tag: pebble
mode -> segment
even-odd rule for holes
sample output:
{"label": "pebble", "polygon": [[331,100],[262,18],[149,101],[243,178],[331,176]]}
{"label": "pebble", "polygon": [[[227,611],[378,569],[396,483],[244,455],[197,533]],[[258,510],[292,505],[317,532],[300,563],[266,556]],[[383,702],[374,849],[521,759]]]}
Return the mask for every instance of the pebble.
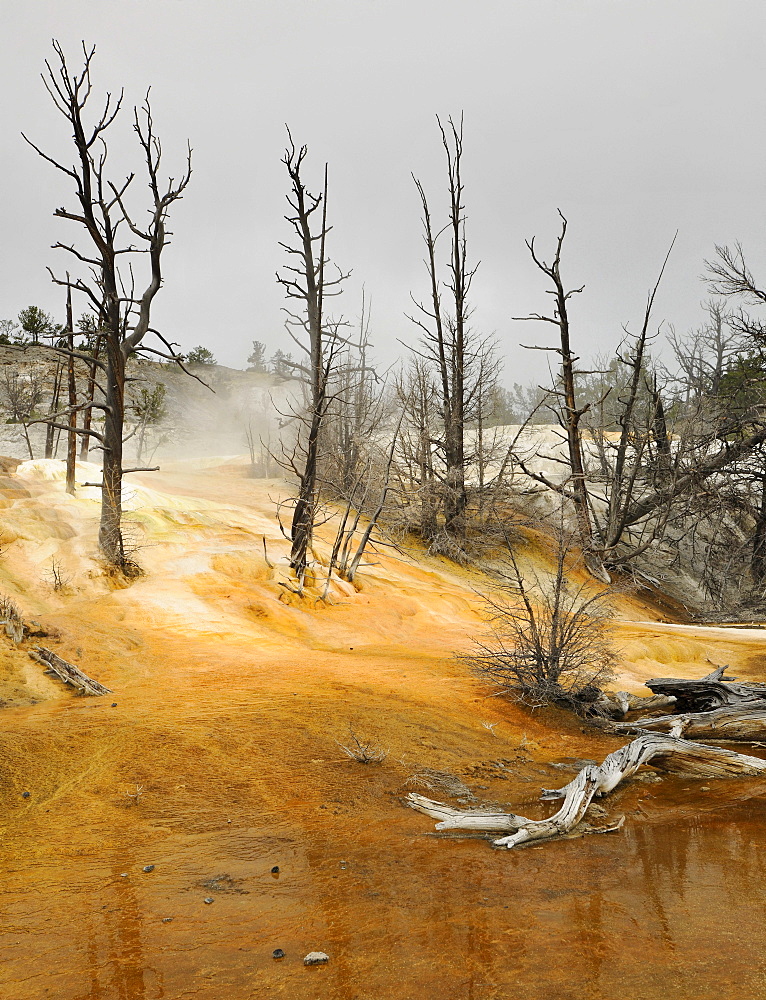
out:
{"label": "pebble", "polygon": [[28,791],[26,791],[22,793],[22,798],[27,799],[29,798],[31,793]]}
{"label": "pebble", "polygon": [[128,877],[128,873],[121,873],[120,877],[124,878]]}
{"label": "pebble", "polygon": [[322,952],[311,952],[304,957],[303,964],[306,966],[321,964],[329,962],[329,956]]}
{"label": "pebble", "polygon": [[164,917],[166,918],[162,918],[162,922],[165,923],[167,923],[172,922],[173,918],[174,917]]}
{"label": "pebble", "polygon": [[274,865],[271,869],[271,873],[273,874],[277,874],[281,871],[280,870],[279,866]]}
{"label": "pebble", "polygon": [[112,702],[111,707],[117,707],[117,703],[113,703]]}
{"label": "pebble", "polygon": [[207,904],[211,904],[215,901],[212,897],[208,897],[204,899],[204,903]]}
{"label": "pebble", "polygon": [[147,865],[143,867],[143,872],[147,873],[151,872],[155,869],[155,865],[151,864],[152,865]]}
{"label": "pebble", "polygon": [[281,959],[285,957],[285,952],[280,948],[278,948],[273,951],[272,956],[275,959]]}

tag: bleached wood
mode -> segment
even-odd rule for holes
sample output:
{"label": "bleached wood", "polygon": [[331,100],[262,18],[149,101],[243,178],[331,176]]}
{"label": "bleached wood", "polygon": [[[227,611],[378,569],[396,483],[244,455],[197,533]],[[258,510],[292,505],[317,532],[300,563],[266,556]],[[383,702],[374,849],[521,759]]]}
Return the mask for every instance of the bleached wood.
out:
{"label": "bleached wood", "polygon": [[79,668],[65,660],[50,650],[37,646],[34,651],[30,651],[30,656],[52,671],[66,684],[73,686],[82,694],[93,696],[99,696],[111,693],[108,688],[84,674]]}
{"label": "bleached wood", "polygon": [[701,712],[709,711],[729,706],[751,707],[754,703],[766,701],[766,684],[758,682],[736,683],[736,677],[724,681],[723,676],[728,667],[724,666],[716,669],[704,677],[697,680],[681,678],[656,678],[646,681],[646,686],[656,694],[675,697],[677,708],[682,711]]}
{"label": "bleached wood", "polygon": [[633,775],[641,766],[649,763],[663,770],[684,773],[707,779],[714,778],[766,774],[766,761],[721,748],[703,745],[665,735],[645,733],[607,756],[601,765],[586,765],[569,784],[558,790],[544,790],[544,799],[563,798],[564,802],[558,812],[547,819],[536,821],[517,815],[494,810],[460,810],[413,793],[408,796],[407,805],[438,820],[437,829],[471,829],[513,832],[492,842],[494,847],[510,849],[530,840],[549,840],[569,832],[582,820],[594,796],[608,794],[624,779]]}
{"label": "bleached wood", "polygon": [[766,741],[766,699],[765,701],[748,703],[747,707],[728,706],[711,711],[654,717],[643,717],[628,723],[616,723],[613,728],[621,732],[649,731],[696,739],[750,741]]}

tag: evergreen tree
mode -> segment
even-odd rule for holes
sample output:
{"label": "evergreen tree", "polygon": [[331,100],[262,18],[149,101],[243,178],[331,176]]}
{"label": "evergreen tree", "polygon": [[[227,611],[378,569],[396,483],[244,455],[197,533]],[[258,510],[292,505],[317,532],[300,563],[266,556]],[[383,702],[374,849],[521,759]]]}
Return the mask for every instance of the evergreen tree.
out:
{"label": "evergreen tree", "polygon": [[21,310],[18,316],[19,329],[16,334],[16,343],[36,345],[60,333],[62,328],[54,322],[51,315],[34,305]]}
{"label": "evergreen tree", "polygon": [[186,358],[187,364],[210,365],[216,365],[217,363],[213,353],[202,345],[198,345],[187,354]]}
{"label": "evergreen tree", "polygon": [[254,372],[267,372],[266,351],[266,345],[258,340],[253,340],[252,351],[247,360],[248,364],[247,370]]}

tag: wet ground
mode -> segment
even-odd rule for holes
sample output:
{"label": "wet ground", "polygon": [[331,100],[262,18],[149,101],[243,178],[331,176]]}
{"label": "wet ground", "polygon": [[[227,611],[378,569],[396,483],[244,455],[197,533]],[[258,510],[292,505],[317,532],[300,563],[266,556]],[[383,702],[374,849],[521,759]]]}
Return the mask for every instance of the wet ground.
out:
{"label": "wet ground", "polygon": [[[146,578],[121,590],[100,575],[85,533],[94,518],[93,501],[68,501],[54,483],[30,475],[2,513],[13,540],[0,559],[4,583],[27,613],[61,635],[44,641],[114,690],[107,698],[76,698],[40,674],[26,654],[3,649],[6,699],[0,731],[0,956],[2,1000],[285,997],[297,1000],[502,1000],[517,998],[743,998],[766,994],[765,784],[742,780],[702,784],[679,776],[631,781],[603,803],[606,819],[627,816],[621,832],[497,853],[484,840],[434,837],[433,822],[401,805],[408,790],[464,803],[494,802],[536,817],[556,809],[536,802],[539,788],[565,784],[584,758],[600,759],[618,744],[551,712],[531,716],[492,697],[450,654],[466,646],[481,622],[473,579],[441,562],[404,563],[385,555],[357,593],[338,591],[333,606],[291,604],[262,551],[276,564],[284,548],[267,504],[275,484],[254,484],[230,474],[137,476],[134,519],[143,532]],[[700,629],[656,624],[638,601],[623,602],[624,685],[658,673],[699,676],[707,662],[732,662],[741,676],[760,676],[762,640],[757,630]],[[360,765],[344,755],[350,729],[389,752],[382,764]],[[64,594],[43,581],[53,551],[71,580]],[[328,965],[304,969],[302,957],[314,949],[329,954]],[[55,525],[58,548],[41,550]]]}

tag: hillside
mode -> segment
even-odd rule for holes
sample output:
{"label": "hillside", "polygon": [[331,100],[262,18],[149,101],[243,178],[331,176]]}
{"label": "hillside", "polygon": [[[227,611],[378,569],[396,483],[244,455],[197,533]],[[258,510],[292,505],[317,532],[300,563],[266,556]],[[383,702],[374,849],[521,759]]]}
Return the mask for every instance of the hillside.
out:
{"label": "hillside", "polygon": [[[355,587],[338,583],[330,603],[298,601],[282,587],[287,547],[273,516],[279,481],[245,479],[236,463],[203,469],[188,463],[128,477],[129,521],[146,574],[128,588],[117,587],[94,555],[98,491],[64,494],[62,463],[35,461],[2,478],[0,589],[53,637],[39,639],[113,690],[106,698],[76,698],[9,641],[2,641],[1,824],[6,865],[0,992],[14,1000],[204,996],[208,1000],[269,996],[379,1000],[443,997],[567,997],[573,969],[583,981],[598,976],[601,997],[658,996],[669,976],[677,984],[674,947],[665,947],[650,968],[640,958],[660,940],[683,943],[686,966],[675,997],[694,997],[694,973],[718,945],[728,919],[757,892],[761,865],[751,851],[738,854],[735,872],[722,851],[734,824],[755,847],[765,812],[747,786],[697,791],[683,778],[629,782],[608,804],[630,818],[622,834],[551,845],[513,855],[492,852],[483,841],[432,838],[433,824],[401,805],[408,790],[539,811],[537,788],[556,784],[582,758],[599,759],[619,743],[586,730],[557,710],[530,713],[497,697],[453,658],[482,628],[481,575],[421,554],[380,554]],[[725,661],[742,677],[763,677],[763,631],[675,625],[636,597],[618,598],[619,685],[640,692],[643,679],[662,673],[694,677]],[[757,978],[745,955],[733,950],[716,995],[753,994]],[[360,765],[343,754],[350,730],[389,752],[382,765]],[[530,537],[521,558],[542,567],[551,555]],[[737,893],[720,897],[713,915],[702,887],[720,882]],[[305,970],[300,959],[314,949],[331,955],[327,967]],[[55,591],[50,575],[55,561],[65,585]],[[754,948],[766,935],[759,923],[750,929]],[[81,466],[78,479],[92,481],[98,470]]]}
{"label": "hillside", "polygon": [[[248,372],[217,365],[195,365],[186,373],[176,365],[133,358],[128,365],[126,395],[127,434],[138,423],[133,407],[141,401],[142,392],[152,393],[159,385],[164,388],[162,419],[147,430],[146,457],[179,458],[187,456],[238,454],[247,448],[247,426],[266,441],[280,418],[277,410],[288,411],[290,397],[296,393],[295,384],[267,373]],[[50,413],[58,360],[50,350],[32,347],[22,350],[0,346],[0,453],[24,460],[31,457],[22,424],[12,422],[8,385],[19,379],[24,386],[34,382],[40,386],[41,401],[35,409],[36,417]],[[44,456],[45,427],[41,424],[31,424],[28,431],[34,458]],[[76,368],[78,389],[84,399],[89,376],[87,364],[77,361]],[[63,459],[66,446],[65,435],[60,432],[56,438],[56,456]],[[135,457],[137,439],[135,435],[126,442],[126,455]],[[96,399],[103,398],[97,390]]]}

